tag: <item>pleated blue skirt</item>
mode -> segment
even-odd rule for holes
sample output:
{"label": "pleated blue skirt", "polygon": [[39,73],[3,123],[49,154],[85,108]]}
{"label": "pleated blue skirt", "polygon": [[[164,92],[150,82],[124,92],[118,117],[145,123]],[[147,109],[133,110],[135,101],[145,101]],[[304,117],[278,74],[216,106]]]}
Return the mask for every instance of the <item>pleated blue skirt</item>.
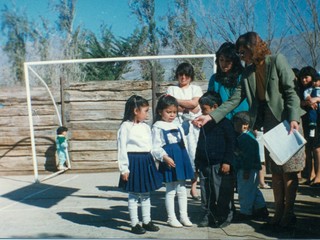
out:
{"label": "pleated blue skirt", "polygon": [[176,166],[173,168],[168,167],[166,163],[165,162],[161,162],[159,166],[159,171],[162,173],[164,182],[172,182],[180,180],[193,179],[194,177],[194,173],[189,156],[185,148],[181,146],[181,144],[176,143],[174,144],[168,144],[164,146],[163,147],[166,152],[174,161]]}
{"label": "pleated blue skirt", "polygon": [[137,153],[128,153],[129,165],[129,172],[130,170],[129,178],[127,182],[123,181],[120,175],[119,187],[124,189],[125,191],[130,192],[141,193],[150,192],[158,189],[162,187],[162,175],[158,171],[156,167],[152,154],[149,152],[141,152]]}

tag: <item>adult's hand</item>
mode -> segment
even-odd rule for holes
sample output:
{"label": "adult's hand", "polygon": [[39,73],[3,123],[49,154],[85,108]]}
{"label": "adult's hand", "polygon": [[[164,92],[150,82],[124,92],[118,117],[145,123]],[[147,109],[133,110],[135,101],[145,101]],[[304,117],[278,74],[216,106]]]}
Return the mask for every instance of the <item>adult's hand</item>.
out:
{"label": "adult's hand", "polygon": [[192,121],[192,125],[193,124],[198,127],[200,128],[200,127],[204,126],[207,122],[212,120],[211,116],[209,115],[202,115],[198,117]]}
{"label": "adult's hand", "polygon": [[292,133],[294,129],[297,131],[299,130],[299,125],[297,121],[291,121],[290,124],[290,133]]}

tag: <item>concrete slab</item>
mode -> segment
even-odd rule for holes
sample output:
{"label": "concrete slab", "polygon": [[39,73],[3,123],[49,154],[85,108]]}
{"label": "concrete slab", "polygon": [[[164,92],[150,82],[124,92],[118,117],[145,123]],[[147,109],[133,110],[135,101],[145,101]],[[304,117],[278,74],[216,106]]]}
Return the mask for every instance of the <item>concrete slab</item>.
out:
{"label": "concrete slab", "polygon": [[[296,227],[285,231],[262,230],[262,222],[249,221],[244,223],[234,223],[223,229],[207,228],[198,228],[196,224],[200,221],[200,202],[189,198],[188,207],[189,215],[194,225],[193,227],[176,229],[167,226],[164,199],[165,187],[153,193],[151,197],[153,221],[160,227],[160,231],[155,233],[148,232],[143,235],[135,235],[130,232],[130,224],[127,206],[127,194],[117,188],[119,173],[115,172],[97,173],[74,173],[69,171],[40,183],[34,183],[33,175],[23,176],[6,176],[0,177],[0,238],[93,238],[116,239],[244,239],[311,238],[320,238],[320,188],[312,188],[308,186],[300,186],[297,198],[296,210],[298,221]],[[266,199],[269,210],[273,214],[273,194],[271,189],[262,189],[263,193]],[[235,194],[237,208],[237,194]],[[41,180],[46,176],[40,176]]]}

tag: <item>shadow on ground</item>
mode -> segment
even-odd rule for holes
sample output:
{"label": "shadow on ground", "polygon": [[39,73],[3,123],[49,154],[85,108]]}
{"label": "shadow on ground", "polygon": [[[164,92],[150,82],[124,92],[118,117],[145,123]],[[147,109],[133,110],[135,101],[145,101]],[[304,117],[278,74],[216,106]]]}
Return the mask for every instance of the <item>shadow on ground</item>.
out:
{"label": "shadow on ground", "polygon": [[67,197],[78,191],[79,189],[46,184],[42,183],[33,183],[33,184],[26,186],[6,194],[2,195],[3,198],[7,198],[11,200],[38,207],[45,208],[49,208],[55,205]]}

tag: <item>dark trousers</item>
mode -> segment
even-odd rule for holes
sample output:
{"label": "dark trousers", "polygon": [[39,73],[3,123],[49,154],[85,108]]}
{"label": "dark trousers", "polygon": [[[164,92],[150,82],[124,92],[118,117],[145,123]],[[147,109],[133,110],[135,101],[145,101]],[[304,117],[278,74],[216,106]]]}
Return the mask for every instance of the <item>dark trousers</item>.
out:
{"label": "dark trousers", "polygon": [[231,222],[233,215],[234,206],[233,202],[234,196],[234,184],[235,178],[233,173],[227,174],[222,174],[220,171],[220,164],[216,164],[218,165],[213,165],[200,169],[199,178],[200,178],[201,198],[201,205],[206,217],[216,222],[223,222],[227,221]]}

